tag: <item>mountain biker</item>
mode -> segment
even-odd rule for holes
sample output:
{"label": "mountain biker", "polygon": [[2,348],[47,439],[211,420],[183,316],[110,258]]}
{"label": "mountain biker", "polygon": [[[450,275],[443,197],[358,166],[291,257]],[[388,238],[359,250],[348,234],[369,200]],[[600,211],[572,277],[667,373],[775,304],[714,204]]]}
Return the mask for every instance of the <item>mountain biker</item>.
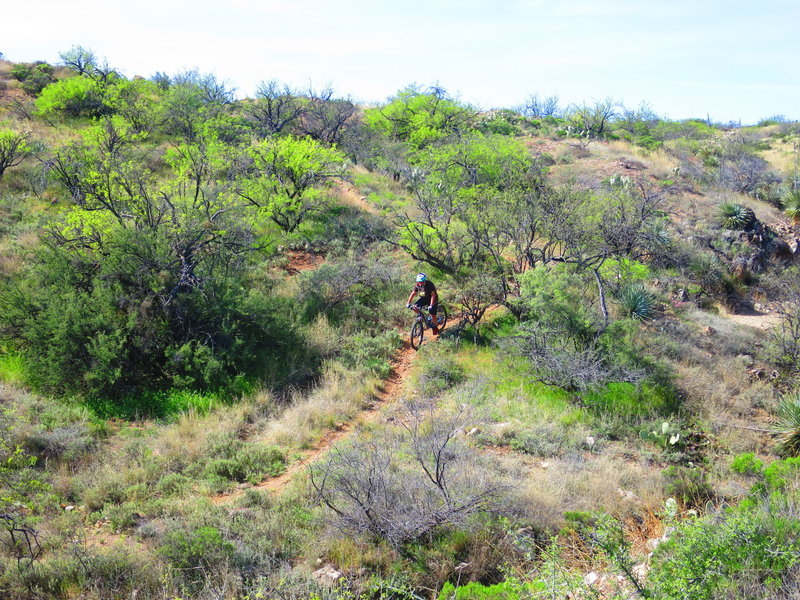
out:
{"label": "mountain biker", "polygon": [[420,297],[414,304],[421,309],[427,307],[431,315],[431,322],[433,334],[438,336],[439,332],[437,326],[436,317],[438,302],[438,296],[436,288],[432,281],[428,280],[425,273],[421,272],[417,274],[415,284],[409,296],[406,307],[411,308],[414,297],[419,293]]}

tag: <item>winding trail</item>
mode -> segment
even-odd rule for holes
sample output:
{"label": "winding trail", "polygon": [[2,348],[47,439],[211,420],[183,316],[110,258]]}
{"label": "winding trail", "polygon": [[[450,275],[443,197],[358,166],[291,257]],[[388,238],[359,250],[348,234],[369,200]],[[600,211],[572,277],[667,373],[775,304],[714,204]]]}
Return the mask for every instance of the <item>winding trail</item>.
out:
{"label": "winding trail", "polygon": [[379,420],[387,408],[400,398],[403,386],[413,363],[416,352],[406,340],[397,351],[391,361],[392,369],[372,403],[350,420],[342,424],[339,428],[328,430],[312,447],[302,451],[298,459],[287,467],[281,475],[266,479],[257,484],[239,488],[233,491],[212,497],[212,502],[216,505],[230,504],[238,499],[249,489],[266,490],[273,493],[279,493],[308,465],[316,461],[336,444],[351,435],[361,427]]}

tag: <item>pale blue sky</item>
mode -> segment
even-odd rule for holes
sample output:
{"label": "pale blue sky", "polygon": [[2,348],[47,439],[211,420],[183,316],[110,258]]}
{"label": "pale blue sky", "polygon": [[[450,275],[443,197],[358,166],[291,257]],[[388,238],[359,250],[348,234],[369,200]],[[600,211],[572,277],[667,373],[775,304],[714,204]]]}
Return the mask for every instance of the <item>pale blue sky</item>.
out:
{"label": "pale blue sky", "polygon": [[519,106],[529,94],[558,95],[563,105],[611,97],[633,107],[647,101],[658,114],[673,118],[710,117],[714,120],[752,122],[778,113],[800,120],[800,3],[796,0],[661,0],[526,0],[408,0],[404,2],[375,0],[159,0],[120,1],[106,0],[30,0],[3,7],[1,50],[10,61],[58,60],[58,53],[76,44],[89,47],[126,75],[150,76],[157,71],[173,72],[196,67],[231,83],[241,96],[251,96],[260,80],[275,78],[294,86],[319,88],[330,82],[338,93],[367,102],[382,101],[410,83],[439,84],[463,100],[484,108]]}

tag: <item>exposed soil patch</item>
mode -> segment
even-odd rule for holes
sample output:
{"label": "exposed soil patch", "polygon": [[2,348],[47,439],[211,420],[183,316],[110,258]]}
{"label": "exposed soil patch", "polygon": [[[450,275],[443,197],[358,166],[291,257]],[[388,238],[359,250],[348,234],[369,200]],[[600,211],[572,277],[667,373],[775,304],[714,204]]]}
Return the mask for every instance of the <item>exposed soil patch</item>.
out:
{"label": "exposed soil patch", "polygon": [[315,269],[324,262],[324,256],[308,251],[294,250],[290,250],[286,252],[288,259],[287,264],[282,267],[288,274],[295,275],[303,271],[311,270]]}

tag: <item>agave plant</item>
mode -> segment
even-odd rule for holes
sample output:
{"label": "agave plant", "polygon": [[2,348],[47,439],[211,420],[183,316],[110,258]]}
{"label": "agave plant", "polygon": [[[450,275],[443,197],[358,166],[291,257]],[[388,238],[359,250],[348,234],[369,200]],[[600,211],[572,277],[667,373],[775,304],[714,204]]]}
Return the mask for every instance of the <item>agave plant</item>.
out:
{"label": "agave plant", "polygon": [[778,440],[776,446],[776,451],[781,458],[795,457],[800,456],[800,396],[797,392],[793,395],[784,397],[781,401],[777,409],[778,422],[773,428],[773,433],[778,434]]}
{"label": "agave plant", "polygon": [[654,295],[641,284],[634,284],[623,287],[617,295],[617,300],[625,317],[629,317],[643,321],[652,319],[655,314],[657,301]]}
{"label": "agave plant", "polygon": [[746,230],[751,228],[756,222],[756,218],[752,209],[734,202],[725,202],[718,207],[720,223],[725,229],[738,230]]}
{"label": "agave plant", "polygon": [[785,214],[792,219],[795,225],[800,224],[800,189],[794,189],[786,193],[782,200]]}

